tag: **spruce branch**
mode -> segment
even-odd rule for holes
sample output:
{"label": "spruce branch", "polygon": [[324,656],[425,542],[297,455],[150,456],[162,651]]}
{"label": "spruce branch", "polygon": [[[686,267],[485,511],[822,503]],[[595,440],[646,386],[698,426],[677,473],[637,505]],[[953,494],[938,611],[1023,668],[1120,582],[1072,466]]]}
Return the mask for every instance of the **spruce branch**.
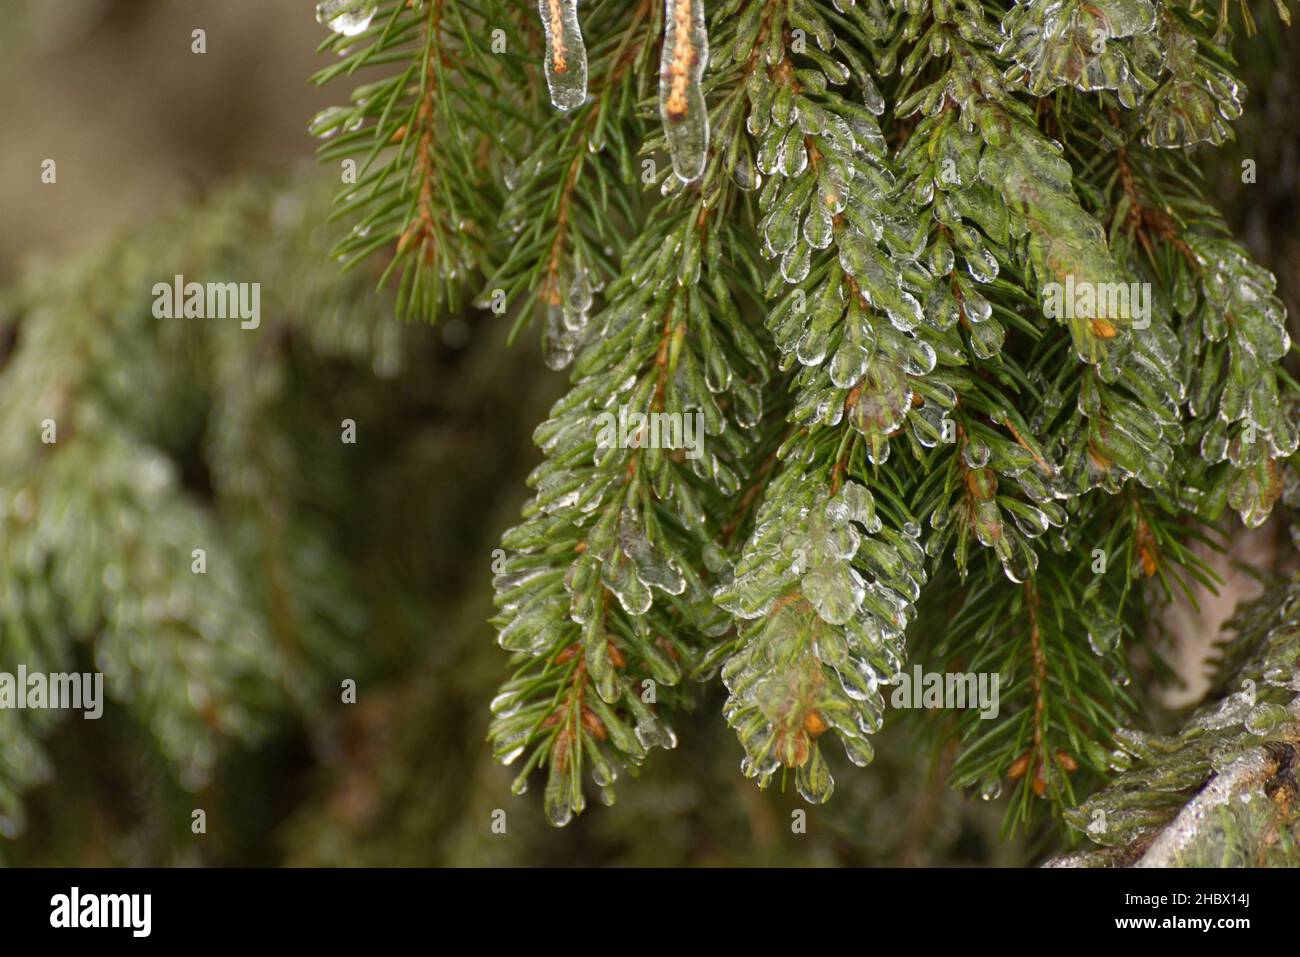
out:
{"label": "spruce branch", "polygon": [[1300,710],[1297,679],[1300,667],[1300,582],[1275,582],[1260,598],[1237,609],[1223,644],[1225,655],[1213,698],[1189,717],[1177,733],[1162,737],[1128,729],[1119,733],[1111,764],[1119,773],[1114,782],[1067,814],[1068,823],[1097,847],[1051,862],[1058,866],[1282,866],[1293,860],[1298,834],[1297,744],[1300,740]]}
{"label": "spruce branch", "polygon": [[507,45],[524,46],[515,22],[495,0],[477,3],[396,0],[381,5],[361,21],[326,19],[335,31],[319,48],[340,55],[340,61],[316,73],[311,81],[320,85],[373,68],[383,68],[389,76],[356,86],[349,105],[327,108],[314,118],[310,132],[327,140],[319,149],[320,160],[343,165],[345,187],[340,191],[331,218],[351,222],[351,229],[334,247],[333,254],[349,269],[384,249],[389,257],[380,282],[398,274],[397,309],[402,317],[434,320],[442,309],[458,310],[470,272],[478,268],[491,239],[483,224],[493,221],[500,202],[495,184],[479,163],[479,152],[513,124],[509,101],[501,95],[508,77],[516,88],[524,74],[515,56],[492,54],[493,32],[504,33]]}

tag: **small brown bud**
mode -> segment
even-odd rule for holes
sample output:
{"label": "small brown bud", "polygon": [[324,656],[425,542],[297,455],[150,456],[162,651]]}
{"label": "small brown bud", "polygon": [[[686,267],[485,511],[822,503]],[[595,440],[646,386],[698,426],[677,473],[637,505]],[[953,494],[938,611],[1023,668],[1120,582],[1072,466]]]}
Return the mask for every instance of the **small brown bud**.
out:
{"label": "small brown bud", "polygon": [[604,740],[608,737],[608,733],[601,721],[594,711],[584,704],[581,710],[581,720],[584,728],[594,737],[598,740]]}
{"label": "small brown bud", "polygon": [[1017,780],[1025,775],[1028,768],[1030,757],[1030,752],[1026,751],[1012,763],[1008,772],[1008,777],[1012,780]]}
{"label": "small brown bud", "polygon": [[1099,338],[1107,340],[1115,338],[1118,331],[1116,326],[1107,319],[1098,317],[1091,320],[1092,329],[1095,335]]}
{"label": "small brown bud", "polygon": [[1047,784],[1041,766],[1036,771],[1032,783],[1032,787],[1035,794],[1040,797],[1044,796]]}
{"label": "small brown bud", "polygon": [[621,669],[626,666],[626,659],[622,652],[612,640],[607,641],[608,658],[614,666]]}
{"label": "small brown bud", "polygon": [[1108,471],[1113,464],[1113,461],[1101,453],[1090,443],[1087,449],[1087,454],[1090,461],[1093,466],[1100,471]]}

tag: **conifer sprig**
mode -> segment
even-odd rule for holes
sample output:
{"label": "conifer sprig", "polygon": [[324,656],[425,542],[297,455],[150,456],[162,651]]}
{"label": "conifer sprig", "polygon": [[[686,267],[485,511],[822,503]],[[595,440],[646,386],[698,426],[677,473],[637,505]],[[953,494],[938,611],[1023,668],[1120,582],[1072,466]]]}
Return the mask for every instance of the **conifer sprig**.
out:
{"label": "conifer sprig", "polygon": [[325,139],[318,156],[339,170],[343,183],[332,216],[351,227],[332,252],[348,269],[382,251],[388,258],[382,278],[398,275],[397,309],[404,318],[434,319],[442,309],[458,310],[465,299],[466,282],[483,259],[500,203],[499,186],[478,159],[513,123],[507,90],[521,88],[524,75],[517,54],[492,55],[494,33],[517,51],[524,46],[523,36],[497,0],[469,3],[444,0],[397,0],[376,6],[354,3],[360,18],[325,20],[336,29],[319,49],[340,55],[338,62],[317,72],[311,80],[318,85],[373,69],[389,74],[354,87],[349,105],[327,108],[314,118],[310,132]]}

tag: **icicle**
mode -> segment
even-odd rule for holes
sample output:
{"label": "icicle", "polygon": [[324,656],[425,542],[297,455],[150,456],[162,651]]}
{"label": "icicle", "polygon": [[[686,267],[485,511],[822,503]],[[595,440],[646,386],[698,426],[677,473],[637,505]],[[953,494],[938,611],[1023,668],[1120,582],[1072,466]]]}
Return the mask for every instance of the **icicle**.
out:
{"label": "icicle", "polygon": [[587,94],[587,58],[577,14],[577,0],[537,0],[545,34],[546,46],[545,70],[552,104],[559,110],[566,111],[577,108],[585,102]]}
{"label": "icicle", "polygon": [[665,31],[662,51],[660,85],[660,109],[676,175],[684,182],[691,182],[700,177],[704,170],[708,144],[708,120],[701,82],[708,58],[708,41],[705,23],[704,0],[665,0]]}

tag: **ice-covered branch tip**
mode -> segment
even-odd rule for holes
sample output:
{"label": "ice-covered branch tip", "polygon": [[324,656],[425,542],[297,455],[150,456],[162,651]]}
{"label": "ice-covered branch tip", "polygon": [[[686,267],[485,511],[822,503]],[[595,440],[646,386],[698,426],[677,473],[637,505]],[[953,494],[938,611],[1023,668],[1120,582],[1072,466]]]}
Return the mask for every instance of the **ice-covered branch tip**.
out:
{"label": "ice-covered branch tip", "polygon": [[666,138],[672,157],[675,174],[684,182],[691,182],[703,174],[708,144],[708,119],[701,84],[708,57],[708,41],[703,0],[665,0],[665,28],[661,59],[660,108]]}
{"label": "ice-covered branch tip", "polygon": [[[659,97],[665,136],[676,176],[685,182],[692,182],[703,174],[709,139],[707,110],[701,84],[708,59],[708,41],[703,0],[665,0],[664,36],[661,55]],[[546,40],[545,69],[552,105],[567,112],[580,106],[586,101],[588,64],[577,12],[577,0],[537,0]]]}
{"label": "ice-covered branch tip", "polygon": [[577,0],[538,0],[539,12],[544,28],[546,47],[545,70],[551,101],[556,108],[565,111],[577,108],[585,102],[587,95],[587,57],[577,13]]}

